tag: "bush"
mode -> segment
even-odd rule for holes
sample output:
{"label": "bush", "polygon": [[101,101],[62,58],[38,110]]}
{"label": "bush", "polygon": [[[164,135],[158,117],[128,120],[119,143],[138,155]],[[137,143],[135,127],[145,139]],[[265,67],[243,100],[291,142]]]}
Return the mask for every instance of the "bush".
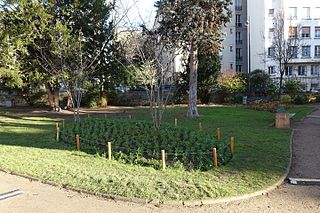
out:
{"label": "bush", "polygon": [[287,81],[286,81],[283,87],[285,93],[291,96],[292,99],[294,99],[302,89],[302,85],[299,81],[295,80],[289,80]]}
{"label": "bush", "polygon": [[134,90],[123,93],[114,93],[110,95],[109,102],[110,105],[121,106],[144,106],[149,104],[147,95],[145,91],[132,91]]}
{"label": "bush", "polygon": [[99,100],[100,94],[99,87],[96,86],[92,84],[89,84],[85,86],[85,91],[83,95],[83,97],[81,101],[81,106],[86,106],[91,108],[96,107],[97,107]]}
{"label": "bush", "polygon": [[306,95],[302,94],[298,94],[294,99],[294,104],[301,105],[306,104],[308,101],[308,97]]}
{"label": "bush", "polygon": [[290,95],[283,95],[282,97],[281,95],[281,99],[280,102],[284,104],[288,104],[292,102],[292,99]]}

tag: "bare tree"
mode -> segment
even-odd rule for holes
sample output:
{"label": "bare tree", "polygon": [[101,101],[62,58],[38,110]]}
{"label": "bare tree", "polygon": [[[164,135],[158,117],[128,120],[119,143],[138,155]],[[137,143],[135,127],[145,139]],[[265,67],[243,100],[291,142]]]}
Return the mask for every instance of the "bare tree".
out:
{"label": "bare tree", "polygon": [[[280,10],[276,15],[274,19],[274,32],[272,38],[272,46],[269,50],[268,56],[274,61],[278,63],[280,75],[279,88],[279,98],[282,93],[283,83],[283,77],[288,66],[292,59],[296,58],[301,44],[301,41],[297,26],[290,26],[289,29],[286,29],[285,20],[285,14],[283,10]],[[286,31],[288,33],[288,37],[287,35]]]}
{"label": "bare tree", "polygon": [[144,33],[135,30],[131,35],[127,33],[127,39],[126,43],[130,43],[131,48],[127,48],[129,50],[128,57],[132,60],[130,66],[126,65],[125,66],[130,72],[134,78],[139,84],[143,85],[147,95],[151,116],[155,127],[159,132],[165,110],[168,103],[173,95],[173,88],[172,83],[175,75],[173,66],[176,55],[172,50],[167,50],[157,35],[145,29]]}

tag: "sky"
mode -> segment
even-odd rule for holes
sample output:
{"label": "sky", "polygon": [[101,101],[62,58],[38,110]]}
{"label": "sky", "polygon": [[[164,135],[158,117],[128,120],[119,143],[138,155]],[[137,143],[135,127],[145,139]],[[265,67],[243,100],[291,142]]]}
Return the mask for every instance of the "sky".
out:
{"label": "sky", "polygon": [[128,11],[127,16],[123,18],[122,22],[120,23],[120,27],[136,27],[143,23],[148,24],[146,25],[152,26],[154,20],[155,14],[155,10],[154,3],[155,5],[155,0],[122,0],[118,3],[119,9],[123,15],[126,11]]}

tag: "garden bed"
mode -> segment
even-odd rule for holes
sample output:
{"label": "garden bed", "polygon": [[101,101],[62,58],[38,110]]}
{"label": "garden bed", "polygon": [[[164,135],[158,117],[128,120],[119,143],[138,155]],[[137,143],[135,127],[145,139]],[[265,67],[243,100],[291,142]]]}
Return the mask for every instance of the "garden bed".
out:
{"label": "garden bed", "polygon": [[202,132],[194,131],[186,128],[176,127],[166,124],[162,125],[158,132],[151,123],[143,121],[136,121],[120,119],[116,120],[91,118],[93,119],[85,119],[78,123],[70,125],[61,131],[61,141],[74,146],[75,137],[79,134],[81,142],[81,150],[90,153],[94,153],[105,154],[107,142],[111,142],[112,146],[112,155],[114,159],[129,163],[133,163],[146,166],[151,166],[157,169],[161,168],[161,150],[165,150],[167,163],[171,166],[182,166],[188,169],[193,169],[208,170],[213,168],[213,158],[212,156],[213,148],[217,148],[217,153],[218,165],[225,165],[231,158],[230,150],[228,144],[209,135]]}

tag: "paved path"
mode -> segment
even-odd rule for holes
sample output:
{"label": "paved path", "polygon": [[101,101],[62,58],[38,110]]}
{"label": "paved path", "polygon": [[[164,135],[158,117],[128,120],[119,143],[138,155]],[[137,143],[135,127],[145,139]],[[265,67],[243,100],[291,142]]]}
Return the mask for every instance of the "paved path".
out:
{"label": "paved path", "polygon": [[[110,213],[115,212],[189,212],[272,212],[320,212],[320,186],[296,186],[285,184],[268,194],[247,200],[210,206],[193,208],[179,207],[158,207],[151,205],[144,205],[103,199],[92,196],[85,195],[36,182],[31,182],[27,179],[7,174],[0,172],[0,192],[10,191],[16,189],[24,190],[24,194],[5,200],[0,201],[0,213],[6,213],[19,212],[28,213],[47,212],[45,213],[56,212],[62,213],[75,212],[106,212]],[[302,122],[298,122],[293,126],[296,130],[294,137],[294,156],[291,170],[290,177],[320,178],[320,138],[320,109]]]}
{"label": "paved path", "polygon": [[293,159],[292,166],[290,172],[289,177],[304,178],[320,178],[320,108],[305,118],[302,122],[298,122],[293,125],[293,127],[295,130],[293,145]]}

